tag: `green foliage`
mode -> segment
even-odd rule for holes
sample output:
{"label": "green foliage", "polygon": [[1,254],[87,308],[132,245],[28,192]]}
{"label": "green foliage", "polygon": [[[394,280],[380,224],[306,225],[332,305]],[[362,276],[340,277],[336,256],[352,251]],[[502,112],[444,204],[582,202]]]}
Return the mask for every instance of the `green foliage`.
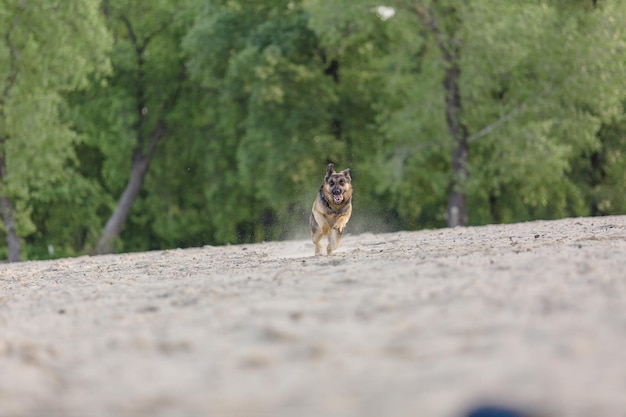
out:
{"label": "green foliage", "polygon": [[[121,251],[155,249],[201,243],[196,239],[186,240],[192,228],[198,229],[200,222],[194,207],[199,205],[182,195],[192,193],[192,187],[179,181],[186,179],[202,183],[204,177],[198,178],[182,175],[198,165],[202,159],[197,159],[191,163],[182,157],[187,149],[198,152],[193,156],[199,157],[206,152],[202,128],[211,121],[198,119],[199,107],[206,100],[186,78],[185,56],[180,47],[181,39],[190,26],[194,13],[193,2],[158,1],[146,3],[121,0],[106,1],[105,11],[109,29],[115,40],[111,56],[113,72],[104,82],[94,82],[87,91],[73,97],[75,124],[86,138],[87,148],[78,156],[87,164],[94,152],[99,155],[100,172],[95,173],[96,178],[109,197],[100,219],[100,228],[111,213],[129,178],[132,160],[138,152],[145,154],[153,137],[162,128],[165,132],[159,141],[152,166],[157,166],[148,172],[142,193],[135,202],[118,246]],[[97,235],[90,240],[90,246],[94,246]]]}
{"label": "green foliage", "polygon": [[0,39],[0,142],[0,153],[6,160],[6,173],[0,180],[0,193],[14,201],[19,235],[30,236],[39,229],[31,218],[34,205],[43,204],[50,199],[59,199],[72,193],[67,191],[77,183],[71,183],[56,187],[77,173],[71,168],[74,159],[73,144],[79,140],[64,114],[64,102],[63,94],[86,86],[90,75],[107,71],[109,67],[106,54],[110,44],[110,37],[104,26],[97,1],[71,1],[52,3],[45,1],[8,1],[1,4],[0,25],[3,29]]}
{"label": "green foliage", "polygon": [[[470,222],[476,224],[589,214],[588,196],[572,174],[572,165],[581,155],[593,152],[599,145],[597,133],[603,121],[620,112],[619,101],[624,95],[623,60],[616,59],[616,52],[624,48],[618,22],[624,22],[624,7],[615,2],[606,2],[602,8],[590,8],[583,5],[552,4],[542,1],[512,3],[484,0],[457,5],[458,21],[450,22],[445,4],[424,2],[421,6],[434,12],[440,26],[449,31],[456,24],[456,44],[460,48],[461,98],[463,105],[463,122],[470,132],[470,177],[463,187],[470,200]],[[441,176],[449,175],[450,168],[445,163],[437,165],[421,165],[428,173],[412,174],[413,164],[398,164],[410,154],[397,151],[403,148],[430,155],[438,154],[434,161],[445,161],[450,148],[443,119],[442,99],[444,92],[441,85],[445,63],[434,46],[439,40],[431,33],[424,32],[422,38],[412,44],[418,49],[401,53],[419,58],[419,65],[400,67],[398,90],[408,90],[407,83],[412,79],[417,88],[403,96],[401,91],[392,95],[405,98],[387,109],[387,125],[383,125],[384,131],[393,132],[391,149],[397,152],[387,159],[404,185],[395,184],[399,191],[409,189],[415,192],[410,213],[421,209],[413,201],[423,201],[437,194],[440,205],[447,190]],[[423,196],[417,186],[424,180],[431,185]],[[399,142],[402,136],[408,137],[412,131],[422,137]],[[409,16],[414,7],[398,2]]]}
{"label": "green foliage", "polygon": [[[479,223],[585,215],[590,213],[588,199],[572,172],[572,165],[582,155],[593,153],[600,145],[597,134],[602,123],[620,111],[619,101],[626,89],[622,73],[624,63],[595,45],[602,44],[609,50],[623,50],[624,40],[615,36],[621,30],[602,13],[583,7],[551,8],[542,2],[516,7],[509,20],[503,19],[502,2],[475,9],[467,17],[485,22],[497,30],[485,36],[486,31],[473,31],[467,34],[469,45],[478,52],[468,57],[465,72],[469,106],[466,113],[468,124],[475,132],[485,125],[485,120],[498,120],[511,114],[515,115],[492,135],[478,139],[473,148],[472,179],[467,191],[474,197],[474,222]],[[523,31],[525,36],[514,35]]]}
{"label": "green foliage", "polygon": [[[217,130],[221,147],[217,155],[227,155],[228,166],[218,170],[229,170],[238,181],[217,183],[209,192],[210,201],[225,193],[234,196],[222,206],[224,217],[215,217],[220,239],[232,242],[239,233],[246,239],[258,240],[285,237],[293,227],[289,223],[294,216],[299,224],[305,225],[315,191],[321,182],[327,161],[352,168],[354,174],[368,181],[368,157],[379,145],[374,104],[384,87],[379,69],[374,63],[383,53],[385,35],[380,20],[366,7],[346,7],[342,16],[348,26],[355,22],[366,22],[367,33],[357,29],[336,44],[337,34],[329,32],[332,26],[324,27],[324,19],[339,15],[315,3],[286,1],[282,2],[257,1],[244,8],[233,2],[212,2],[189,33],[184,44],[191,57],[189,66],[193,76],[207,88],[215,88],[219,103]],[[362,188],[363,207],[373,195],[372,189]],[[281,219],[281,224],[271,228],[275,218]],[[251,229],[245,224],[250,218],[255,226]]]}
{"label": "green foliage", "polygon": [[28,258],[89,254],[127,181],[134,152],[145,149],[158,126],[165,127],[141,190],[116,248],[126,251],[306,237],[308,213],[329,161],[352,170],[355,189],[355,209],[349,232],[444,227],[447,196],[450,190],[452,141],[446,119],[444,76],[449,65],[443,44],[457,52],[462,109],[459,119],[469,132],[468,179],[460,186],[467,197],[471,225],[584,215],[620,214],[626,212],[624,147],[626,131],[625,4],[616,0],[592,1],[539,0],[512,2],[493,0],[390,1],[387,8],[366,0],[339,0],[333,3],[311,0],[104,1],[100,10],[97,2],[73,0],[59,3],[0,1],[0,27],[13,29],[9,38],[21,53],[16,81],[10,84],[14,63],[6,36],[0,37],[0,83],[10,91],[0,114],[0,134],[6,138],[7,174],[0,187],[15,200],[21,236],[25,238]]}

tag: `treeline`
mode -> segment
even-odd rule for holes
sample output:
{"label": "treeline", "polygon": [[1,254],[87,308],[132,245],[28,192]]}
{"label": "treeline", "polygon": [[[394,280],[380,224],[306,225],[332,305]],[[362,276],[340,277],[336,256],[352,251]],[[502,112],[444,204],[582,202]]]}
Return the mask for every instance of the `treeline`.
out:
{"label": "treeline", "polygon": [[245,242],[307,236],[306,218],[329,161],[352,170],[355,192],[352,232],[425,228],[626,212],[626,139],[626,3],[618,0],[436,0],[391,0],[384,3],[361,0],[160,0],[142,1],[120,0],[10,0],[0,2],[0,210],[2,219],[0,256],[14,260]]}

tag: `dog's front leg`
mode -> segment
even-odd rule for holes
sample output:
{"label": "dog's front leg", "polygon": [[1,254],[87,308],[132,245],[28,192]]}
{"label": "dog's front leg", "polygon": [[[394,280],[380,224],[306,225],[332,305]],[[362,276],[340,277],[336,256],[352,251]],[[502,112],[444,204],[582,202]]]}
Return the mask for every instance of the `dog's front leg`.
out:
{"label": "dog's front leg", "polygon": [[320,226],[317,222],[313,214],[311,214],[310,221],[312,241],[315,247],[315,255],[321,255],[322,251],[322,247],[321,240],[323,236],[323,231]]}
{"label": "dog's front leg", "polygon": [[315,255],[321,255],[322,253],[322,245],[321,240],[323,236],[324,235],[320,232],[322,231],[312,232],[312,240],[315,247]]}
{"label": "dog's front leg", "polygon": [[336,226],[335,227],[331,229],[329,236],[329,243],[327,249],[327,254],[330,255],[338,248],[341,242],[342,237],[343,233],[343,229],[341,227],[341,229]]}

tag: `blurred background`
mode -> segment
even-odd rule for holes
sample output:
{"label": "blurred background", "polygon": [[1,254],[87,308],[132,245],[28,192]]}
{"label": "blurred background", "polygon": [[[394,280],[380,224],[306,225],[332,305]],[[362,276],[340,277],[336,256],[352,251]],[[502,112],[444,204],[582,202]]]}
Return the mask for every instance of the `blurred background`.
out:
{"label": "blurred background", "polygon": [[355,191],[353,216],[348,233],[375,232],[626,213],[626,112],[626,2],[618,0],[396,0],[385,2],[357,0],[160,0],[142,1],[120,0],[7,0],[0,2],[0,257],[11,261],[308,237],[307,218],[329,161],[338,169],[351,168]]}

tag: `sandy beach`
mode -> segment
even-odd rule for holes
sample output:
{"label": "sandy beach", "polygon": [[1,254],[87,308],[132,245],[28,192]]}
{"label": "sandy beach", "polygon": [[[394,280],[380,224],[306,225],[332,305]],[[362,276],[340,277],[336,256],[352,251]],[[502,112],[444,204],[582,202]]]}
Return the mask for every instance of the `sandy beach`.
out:
{"label": "sandy beach", "polygon": [[0,265],[0,417],[51,416],[371,417],[462,416],[473,404],[500,403],[548,416],[624,416],[626,412],[626,216],[530,222],[517,224],[382,234],[348,235],[335,256],[313,257],[313,244],[304,240],[76,258]]}

